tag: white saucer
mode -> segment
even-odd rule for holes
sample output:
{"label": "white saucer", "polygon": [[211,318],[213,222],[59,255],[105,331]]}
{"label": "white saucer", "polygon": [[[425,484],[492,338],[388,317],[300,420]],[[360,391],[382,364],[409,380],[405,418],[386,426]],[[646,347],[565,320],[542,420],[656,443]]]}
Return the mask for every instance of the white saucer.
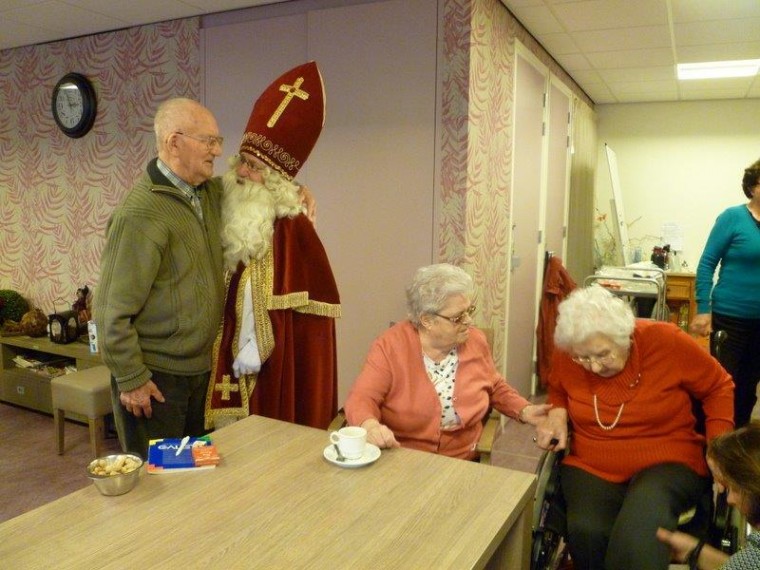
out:
{"label": "white saucer", "polygon": [[355,459],[346,459],[343,461],[338,461],[336,450],[332,444],[327,446],[324,450],[323,455],[326,460],[335,465],[345,468],[356,468],[368,465],[374,462],[381,456],[381,452],[379,448],[373,444],[367,443],[362,457]]}

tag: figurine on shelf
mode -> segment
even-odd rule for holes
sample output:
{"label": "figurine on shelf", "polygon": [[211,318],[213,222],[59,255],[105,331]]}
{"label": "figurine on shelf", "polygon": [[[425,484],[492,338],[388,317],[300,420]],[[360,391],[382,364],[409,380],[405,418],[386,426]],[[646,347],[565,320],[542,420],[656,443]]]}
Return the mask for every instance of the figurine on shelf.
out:
{"label": "figurine on shelf", "polygon": [[87,326],[92,317],[91,307],[92,299],[91,292],[86,284],[84,287],[77,289],[77,298],[72,305],[72,310],[76,311],[79,333],[82,334],[87,331]]}

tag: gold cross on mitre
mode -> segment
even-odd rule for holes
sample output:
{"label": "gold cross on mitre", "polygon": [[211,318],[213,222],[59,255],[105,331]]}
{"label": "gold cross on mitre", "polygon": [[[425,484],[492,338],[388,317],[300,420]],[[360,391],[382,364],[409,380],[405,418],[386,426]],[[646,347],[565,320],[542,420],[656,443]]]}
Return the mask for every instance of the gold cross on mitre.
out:
{"label": "gold cross on mitre", "polygon": [[234,384],[229,381],[231,380],[230,375],[224,374],[221,383],[215,386],[214,390],[222,392],[222,400],[229,400],[231,392],[239,392],[240,388],[237,383]]}
{"label": "gold cross on mitre", "polygon": [[297,97],[303,100],[307,100],[309,97],[309,93],[300,89],[300,87],[304,80],[304,77],[300,77],[295,80],[293,85],[282,84],[279,89],[286,94],[279,106],[272,115],[267,123],[267,127],[271,128],[275,125],[279,118],[283,113],[293,97]]}

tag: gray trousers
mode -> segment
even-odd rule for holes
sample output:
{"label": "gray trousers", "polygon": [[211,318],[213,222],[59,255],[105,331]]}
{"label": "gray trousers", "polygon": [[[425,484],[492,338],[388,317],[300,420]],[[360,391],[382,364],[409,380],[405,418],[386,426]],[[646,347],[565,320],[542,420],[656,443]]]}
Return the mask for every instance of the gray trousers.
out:
{"label": "gray trousers", "polygon": [[710,482],[682,464],[668,463],[650,467],[636,474],[630,481],[619,484],[611,483],[575,467],[561,466],[561,487],[567,506],[568,545],[575,570],[667,570],[670,558],[669,548],[657,539],[655,533],[658,527],[676,530],[679,515],[698,503],[710,489]]}
{"label": "gray trousers", "polygon": [[114,378],[111,378],[111,393],[115,425],[122,449],[126,452],[137,453],[146,460],[149,439],[166,438],[180,438],[186,435],[198,437],[209,432],[204,429],[204,406],[210,373],[190,376],[184,376],[152,371],[152,379],[165,398],[164,404],[152,399],[152,417],[148,419],[144,417],[137,418],[125,409],[119,400],[119,391]]}

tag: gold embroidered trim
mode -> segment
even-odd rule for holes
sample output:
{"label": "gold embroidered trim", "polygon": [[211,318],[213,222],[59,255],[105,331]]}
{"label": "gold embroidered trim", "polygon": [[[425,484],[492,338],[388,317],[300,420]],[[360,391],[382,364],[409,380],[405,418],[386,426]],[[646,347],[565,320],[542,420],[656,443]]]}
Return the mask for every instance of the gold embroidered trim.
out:
{"label": "gold embroidered trim", "polygon": [[[218,420],[225,419],[231,419],[235,420],[242,419],[249,416],[249,401],[256,383],[257,375],[244,375],[239,381],[238,387],[241,394],[241,405],[238,407],[227,407],[215,409],[210,409],[211,393],[220,386],[215,386],[212,378],[209,387],[208,395],[206,400],[205,429],[213,429],[219,427]],[[234,385],[229,382],[229,377],[225,375],[225,384],[228,386]],[[221,425],[225,425],[222,421]]]}
{"label": "gold embroidered trim", "polygon": [[274,265],[272,248],[270,247],[262,260],[252,260],[246,268],[241,279],[250,278],[251,284],[256,332],[261,362],[264,363],[272,353],[274,348],[274,335],[268,311],[273,285]]}
{"label": "gold embroidered trim", "polygon": [[[229,394],[234,384],[230,383],[231,378],[226,374],[221,385],[215,383],[219,360],[219,354],[222,340],[223,326],[223,321],[219,327],[212,351],[212,369],[206,397],[204,415],[204,423],[205,429],[215,429],[217,419],[226,418],[241,419],[249,416],[249,401],[255,387],[257,379],[257,374],[245,375],[239,379],[237,386],[240,393],[241,403],[240,407],[228,407],[216,409],[211,409],[214,391],[225,391],[225,384],[228,388],[226,399],[223,394],[222,400],[229,400]],[[242,307],[240,291],[245,289],[245,280],[247,276],[247,267],[241,276],[238,286],[238,293],[236,301],[236,309],[238,310]],[[232,272],[225,272],[225,306],[232,276]],[[239,326],[233,339],[233,350],[237,353],[239,341]],[[271,324],[267,316],[266,321],[269,325],[271,336]],[[256,291],[255,285],[252,281],[252,290]],[[260,318],[256,317],[257,324]]]}
{"label": "gold embroidered trim", "polygon": [[293,309],[307,305],[309,301],[307,292],[297,292],[284,295],[272,295],[269,301],[268,308],[271,310],[282,310]]}
{"label": "gold embroidered trim", "polygon": [[312,314],[317,316],[335,318],[341,318],[342,314],[341,309],[341,305],[332,304],[318,301],[309,301],[306,307],[300,307],[293,309],[297,312],[308,314]]}
{"label": "gold embroidered trim", "polygon": [[269,310],[291,310],[301,313],[333,318],[342,318],[341,305],[309,300],[308,292],[297,292],[284,295],[272,295],[270,299],[269,306]]}
{"label": "gold embroidered trim", "polygon": [[241,149],[251,153],[284,176],[289,181],[294,178],[285,170],[296,171],[300,169],[301,161],[292,156],[279,145],[270,140],[266,135],[250,132],[246,132],[241,143]]}

